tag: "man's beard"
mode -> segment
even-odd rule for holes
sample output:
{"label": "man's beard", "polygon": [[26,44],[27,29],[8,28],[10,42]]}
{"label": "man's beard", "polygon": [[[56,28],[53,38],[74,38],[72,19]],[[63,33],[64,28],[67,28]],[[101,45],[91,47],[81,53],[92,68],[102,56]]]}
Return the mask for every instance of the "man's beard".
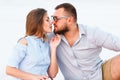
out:
{"label": "man's beard", "polygon": [[54,28],[54,33],[57,34],[63,34],[67,32],[68,30],[68,28],[66,27],[60,30],[56,31],[55,30]]}

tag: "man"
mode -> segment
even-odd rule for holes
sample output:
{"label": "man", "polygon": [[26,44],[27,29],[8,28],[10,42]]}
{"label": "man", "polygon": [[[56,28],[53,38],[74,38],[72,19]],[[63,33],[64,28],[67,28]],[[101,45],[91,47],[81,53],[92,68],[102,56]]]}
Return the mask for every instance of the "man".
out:
{"label": "man", "polygon": [[52,17],[53,19],[54,29],[54,33],[56,34],[60,34],[61,36],[61,42],[57,49],[57,53],[58,63],[65,80],[120,80],[120,55],[117,56],[109,60],[104,63],[103,62],[100,57],[99,55],[102,50],[103,47],[108,49],[116,51],[120,51],[120,39],[108,33],[102,31],[97,28],[90,28],[87,26],[80,24],[78,26],[77,21],[77,15],[76,10],[73,5],[72,5],[69,3],[64,3],[57,6],[56,6],[54,14]]}

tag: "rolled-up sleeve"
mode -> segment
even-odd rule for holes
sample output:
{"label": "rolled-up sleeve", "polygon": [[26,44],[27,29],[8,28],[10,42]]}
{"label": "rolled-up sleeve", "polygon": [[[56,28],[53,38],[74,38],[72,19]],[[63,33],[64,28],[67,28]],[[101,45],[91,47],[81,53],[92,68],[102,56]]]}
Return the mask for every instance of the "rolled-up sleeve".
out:
{"label": "rolled-up sleeve", "polygon": [[8,59],[7,66],[9,66],[18,68],[20,64],[22,61],[22,59],[23,61],[26,55],[27,47],[28,46],[22,45],[24,44],[17,43],[13,50],[13,51],[10,55]]}

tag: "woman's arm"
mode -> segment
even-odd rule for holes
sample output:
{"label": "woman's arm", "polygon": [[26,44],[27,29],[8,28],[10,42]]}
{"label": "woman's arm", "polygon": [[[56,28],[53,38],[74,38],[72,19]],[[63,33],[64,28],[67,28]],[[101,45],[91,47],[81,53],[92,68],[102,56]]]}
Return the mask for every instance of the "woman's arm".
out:
{"label": "woman's arm", "polygon": [[48,77],[49,76],[44,76],[36,75],[22,71],[14,67],[7,66],[6,68],[6,72],[7,74],[15,77],[18,78],[25,80],[34,80],[47,79]]}
{"label": "woman's arm", "polygon": [[58,67],[56,55],[56,49],[57,47],[60,43],[61,39],[59,35],[57,35],[51,39],[50,42],[50,47],[51,55],[49,56],[51,56],[49,69],[48,70],[48,75],[52,78],[54,78],[58,72]]}
{"label": "woman's arm", "polygon": [[48,76],[44,76],[36,75],[22,71],[14,67],[7,66],[6,69],[6,74],[20,79],[27,80],[41,80],[48,79]]}
{"label": "woman's arm", "polygon": [[[15,66],[13,66],[13,63],[14,63],[14,65],[17,65],[22,60],[22,58],[24,58],[25,56],[23,55],[20,57],[21,59],[18,59],[18,56],[17,56],[19,54],[15,53],[16,55],[13,55],[14,57],[12,57],[13,61],[17,61],[17,62],[15,62],[16,63],[12,62],[12,65],[8,63],[8,66],[6,67],[6,74],[7,74],[14,77],[18,78],[23,80],[43,80],[48,78],[48,76],[36,75],[35,74],[28,73],[16,68]],[[18,43],[22,44],[27,46],[27,42],[25,38],[20,39]],[[24,52],[24,51],[21,51],[22,49],[21,49],[18,51],[20,55],[20,53]],[[16,59],[14,59],[15,57]],[[26,67],[28,67],[26,66]],[[17,57],[17,58],[16,58]],[[29,65],[28,66],[29,66]]]}

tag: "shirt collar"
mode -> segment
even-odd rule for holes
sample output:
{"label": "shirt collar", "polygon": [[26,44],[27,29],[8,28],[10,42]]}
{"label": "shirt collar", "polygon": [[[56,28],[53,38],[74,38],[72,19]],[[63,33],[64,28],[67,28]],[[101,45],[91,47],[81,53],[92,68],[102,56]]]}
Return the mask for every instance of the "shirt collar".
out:
{"label": "shirt collar", "polygon": [[79,24],[78,27],[80,36],[86,35],[86,33],[84,29],[82,24]]}
{"label": "shirt collar", "polygon": [[[80,38],[85,35],[86,35],[86,33],[84,28],[82,24],[78,24],[79,34],[80,34]],[[66,41],[64,36],[63,35],[59,35],[61,36],[61,40],[62,38],[65,42]]]}

